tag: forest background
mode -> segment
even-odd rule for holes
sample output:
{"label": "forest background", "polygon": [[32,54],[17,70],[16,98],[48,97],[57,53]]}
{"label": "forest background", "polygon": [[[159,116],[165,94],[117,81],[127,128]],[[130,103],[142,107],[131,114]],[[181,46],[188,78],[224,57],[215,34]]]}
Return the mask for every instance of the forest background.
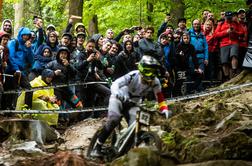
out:
{"label": "forest background", "polygon": [[203,9],[207,9],[211,11],[215,14],[215,18],[219,19],[221,11],[236,11],[240,8],[246,8],[245,0],[0,0],[0,21],[7,18],[12,20],[15,24],[15,35],[19,27],[24,26],[34,29],[33,22],[33,17],[38,15],[42,17],[44,21],[44,28],[49,24],[54,24],[61,34],[67,25],[69,17],[72,15],[83,17],[81,20],[75,19],[74,22],[83,22],[90,35],[98,32],[104,34],[107,28],[112,28],[116,34],[126,28],[129,28],[133,26],[143,26],[150,25],[155,27],[156,31],[164,20],[166,13],[171,13],[172,19],[172,24],[176,27],[178,18],[184,17],[188,20],[186,25],[191,28],[191,21],[196,18],[201,18]]}

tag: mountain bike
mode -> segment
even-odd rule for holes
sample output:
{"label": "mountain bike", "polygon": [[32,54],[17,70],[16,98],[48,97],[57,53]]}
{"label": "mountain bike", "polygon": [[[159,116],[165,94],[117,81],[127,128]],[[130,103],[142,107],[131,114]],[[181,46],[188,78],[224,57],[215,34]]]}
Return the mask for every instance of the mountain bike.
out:
{"label": "mountain bike", "polygon": [[[131,125],[126,128],[121,129],[121,125],[118,126],[113,132],[104,144],[101,152],[104,154],[103,159],[106,161],[111,161],[125,154],[132,148],[137,147],[150,146],[155,150],[156,148],[156,150],[161,148],[161,140],[157,134],[153,132],[150,131],[151,124],[153,121],[152,115],[156,112],[156,110],[152,110],[145,107],[130,100],[129,102],[132,103],[139,108],[139,109],[136,114],[136,119]],[[98,136],[99,136],[101,131],[102,127],[98,129],[91,140],[87,153],[87,158],[92,159],[91,155],[90,155],[92,151],[96,145]]]}

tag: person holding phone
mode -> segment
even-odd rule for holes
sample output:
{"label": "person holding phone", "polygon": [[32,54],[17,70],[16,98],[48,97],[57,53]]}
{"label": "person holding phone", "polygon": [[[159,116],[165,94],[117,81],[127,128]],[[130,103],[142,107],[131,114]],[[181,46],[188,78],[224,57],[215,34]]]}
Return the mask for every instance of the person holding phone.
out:
{"label": "person holding phone", "polygon": [[165,17],[164,21],[159,28],[157,33],[157,37],[159,37],[162,33],[166,31],[167,27],[168,29],[172,29],[172,32],[174,30],[173,26],[167,23],[171,23],[170,22],[172,18],[170,14],[171,13],[167,13]]}
{"label": "person holding phone", "polygon": [[[223,77],[223,81],[225,81],[233,77],[237,74],[238,65],[239,45],[239,38],[244,35],[242,30],[238,22],[232,20],[233,16],[233,12],[229,11],[225,12],[225,20],[223,23],[219,23],[215,31],[215,35],[218,40],[219,38],[220,44],[220,58],[223,71],[224,75]],[[230,68],[232,69],[232,73],[230,75]]]}
{"label": "person holding phone", "polygon": [[33,31],[32,32],[31,40],[32,44],[32,48],[33,54],[35,54],[39,47],[39,46],[43,44],[45,37],[45,35],[43,31],[43,20],[42,18],[38,16],[34,16],[33,19],[33,23],[36,29]]}

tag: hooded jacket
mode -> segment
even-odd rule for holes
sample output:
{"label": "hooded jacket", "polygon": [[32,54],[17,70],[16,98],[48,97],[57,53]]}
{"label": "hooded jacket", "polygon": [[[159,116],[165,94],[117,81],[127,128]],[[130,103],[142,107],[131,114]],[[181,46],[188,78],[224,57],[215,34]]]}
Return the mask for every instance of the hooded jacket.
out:
{"label": "hooded jacket", "polygon": [[[34,63],[32,69],[32,71],[36,72],[40,74],[41,74],[41,73],[45,68],[47,64],[53,60],[52,58],[52,53],[50,47],[45,45],[42,49],[41,54],[36,56],[38,57],[37,58]],[[43,53],[45,49],[49,49],[51,56],[49,57],[47,57],[43,56]]]}
{"label": "hooded jacket", "polygon": [[[114,75],[114,79],[116,79],[126,74],[131,71],[136,70],[137,70],[137,67],[136,62],[138,62],[139,58],[138,60],[139,55],[134,51],[133,42],[128,40],[123,43],[123,48],[124,50],[120,52],[117,58],[116,57],[115,68]],[[128,43],[129,41],[132,45],[132,50],[130,52],[126,50],[126,43]]]}
{"label": "hooded jacket", "polygon": [[53,82],[55,84],[69,83],[73,78],[77,72],[75,68],[71,65],[69,64],[68,66],[64,66],[62,62],[59,57],[61,51],[66,50],[67,50],[68,54],[67,59],[70,64],[70,54],[69,50],[66,49],[66,47],[61,47],[58,52],[56,56],[56,60],[54,60],[48,63],[45,67],[45,68],[50,69],[54,71],[59,70],[61,70],[61,73],[59,75],[55,75]]}
{"label": "hooded jacket", "polygon": [[[199,66],[198,61],[196,56],[196,52],[194,47],[193,45],[189,43],[190,44],[185,44],[183,40],[182,38],[182,40],[178,45],[176,50],[175,59],[175,70],[178,71],[188,71],[190,67],[190,66],[194,66],[194,67],[196,70]],[[193,63],[193,65],[191,64],[189,63]],[[190,60],[191,58],[192,60],[192,61]]]}
{"label": "hooded jacket", "polygon": [[49,32],[46,38],[46,43],[41,45],[40,45],[35,54],[36,55],[41,55],[42,48],[47,45],[48,46],[49,46],[52,52],[53,58],[55,58],[57,53],[59,49],[58,44],[59,44],[57,35],[55,34],[56,36],[56,42],[54,46],[52,46],[50,40],[49,42],[49,37],[51,33],[55,33],[54,31],[50,31],[52,32]]}
{"label": "hooded jacket", "polygon": [[[13,25],[13,24],[11,20],[10,19],[7,19],[3,20],[1,27],[1,31],[4,31],[3,26],[6,21],[10,22],[11,24],[11,28]],[[12,28],[11,31],[10,35],[12,36]]]}
{"label": "hooded jacket", "polygon": [[[24,27],[21,27],[18,33],[17,39],[12,39],[14,40],[9,41],[8,45],[9,53],[9,57],[8,66],[6,72],[12,74],[19,70],[20,71],[24,74],[22,71],[26,71],[24,70],[29,66],[33,64],[33,56],[32,47],[27,48],[25,45],[25,41],[22,38],[23,35],[27,35],[31,36],[31,32],[28,28]],[[18,46],[17,51],[16,48],[16,43]]]}

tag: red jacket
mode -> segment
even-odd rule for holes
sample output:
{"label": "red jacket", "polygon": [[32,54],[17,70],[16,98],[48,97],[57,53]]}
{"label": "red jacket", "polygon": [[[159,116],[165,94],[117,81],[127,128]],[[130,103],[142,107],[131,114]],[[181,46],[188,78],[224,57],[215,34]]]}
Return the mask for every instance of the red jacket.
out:
{"label": "red jacket", "polygon": [[248,32],[247,25],[244,23],[239,23],[240,27],[242,31],[242,35],[243,34],[245,35],[240,36],[239,41],[240,42],[239,45],[241,47],[247,48],[248,46]]}
{"label": "red jacket", "polygon": [[213,34],[207,33],[209,32],[204,32],[204,34],[206,38],[208,45],[208,51],[211,52],[217,52],[218,50],[218,40],[216,38],[214,32]]}
{"label": "red jacket", "polygon": [[[220,47],[222,47],[235,44],[239,44],[239,39],[242,34],[243,33],[241,28],[237,22],[232,22],[228,23],[226,20],[224,23],[219,23],[215,31],[215,37],[219,39],[220,43]],[[228,33],[227,31],[229,28],[233,28],[233,32]]]}
{"label": "red jacket", "polygon": [[[0,53],[1,62],[2,64],[0,64],[0,73],[3,74],[5,70],[4,66],[3,68],[3,64],[5,61],[7,64],[9,53],[9,51],[7,47],[4,47],[4,49],[2,53]],[[0,82],[3,82],[3,78],[1,74],[0,77]]]}

